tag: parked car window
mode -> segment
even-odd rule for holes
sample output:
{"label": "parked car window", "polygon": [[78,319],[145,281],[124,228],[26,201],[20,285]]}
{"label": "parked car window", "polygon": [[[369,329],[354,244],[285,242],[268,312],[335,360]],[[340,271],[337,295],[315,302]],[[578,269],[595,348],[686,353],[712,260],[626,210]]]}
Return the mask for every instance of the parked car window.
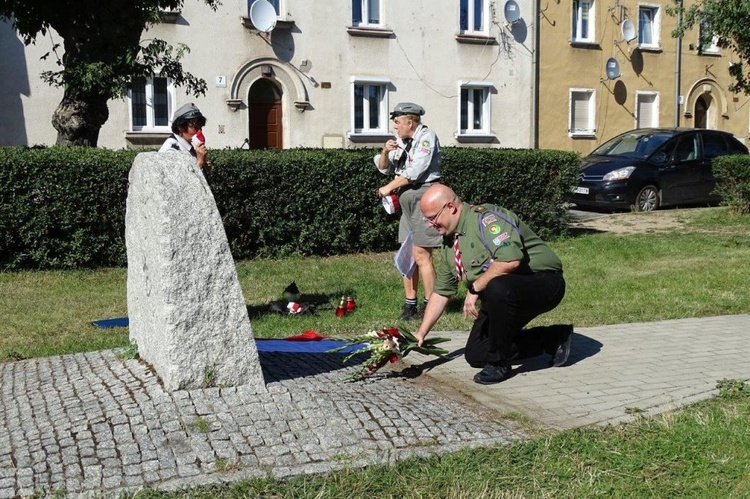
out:
{"label": "parked car window", "polygon": [[729,154],[747,154],[747,147],[735,138],[730,138],[727,140],[729,144]]}
{"label": "parked car window", "polygon": [[650,162],[658,166],[664,166],[673,156],[673,152],[678,141],[672,141],[667,143],[664,147],[655,153],[653,155],[650,159]]}
{"label": "parked car window", "polygon": [[632,157],[645,158],[657,149],[674,134],[670,133],[656,133],[645,131],[639,131],[634,133],[624,134],[608,141],[594,151],[591,155],[620,156],[627,156]]}
{"label": "parked car window", "polygon": [[725,142],[724,137],[718,134],[710,133],[704,133],[703,140],[704,154],[705,158],[710,159],[728,154],[727,146]]}
{"label": "parked car window", "polygon": [[675,160],[686,161],[693,160],[699,158],[699,149],[698,134],[690,135],[681,138],[676,149],[674,156]]}

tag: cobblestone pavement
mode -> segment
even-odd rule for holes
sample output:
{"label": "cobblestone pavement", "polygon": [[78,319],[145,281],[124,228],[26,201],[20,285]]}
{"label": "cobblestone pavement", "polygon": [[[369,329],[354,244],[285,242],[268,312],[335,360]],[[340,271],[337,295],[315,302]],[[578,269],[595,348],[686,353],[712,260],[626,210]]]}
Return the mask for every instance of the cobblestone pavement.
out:
{"label": "cobblestone pavement", "polygon": [[107,494],[147,486],[170,489],[229,480],[270,476],[279,478],[378,463],[391,463],[401,458],[454,451],[466,447],[508,443],[524,437],[522,431],[490,410],[441,396],[422,383],[393,373],[358,383],[345,383],[341,379],[354,368],[343,368],[342,356],[335,354],[299,354],[258,352],[268,392],[257,393],[244,387],[165,392],[152,371],[136,360],[123,361],[111,350],[5,363],[0,363],[0,498],[57,493]]}
{"label": "cobblestone pavement", "polygon": [[357,384],[341,381],[354,367],[342,368],[343,355],[258,352],[268,392],[257,393],[246,387],[165,392],[148,367],[136,360],[121,361],[112,350],[5,363],[0,363],[0,499],[41,492],[110,493],[147,486],[170,489],[231,480],[269,476],[279,478],[378,463],[392,463],[401,458],[449,452],[469,447],[509,443],[527,437],[520,428],[501,416],[510,411],[520,412],[541,425],[558,428],[625,422],[641,414],[653,415],[713,396],[719,379],[750,379],[750,314],[583,328],[576,328],[570,360],[563,368],[548,368],[544,356],[514,364],[514,377],[492,386],[477,385],[470,380],[475,372],[463,359],[464,332],[432,333],[450,337],[448,360],[410,354],[401,373],[387,373]]}

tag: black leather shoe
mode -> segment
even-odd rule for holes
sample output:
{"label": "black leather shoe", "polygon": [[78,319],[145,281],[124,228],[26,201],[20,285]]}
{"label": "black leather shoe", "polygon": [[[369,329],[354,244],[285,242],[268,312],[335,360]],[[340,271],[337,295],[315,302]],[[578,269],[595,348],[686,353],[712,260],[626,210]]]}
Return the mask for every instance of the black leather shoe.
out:
{"label": "black leather shoe", "polygon": [[497,383],[501,382],[509,378],[511,371],[509,366],[503,365],[496,365],[486,364],[482,370],[474,376],[473,380],[477,383],[485,385]]}
{"label": "black leather shoe", "polygon": [[568,324],[567,330],[561,343],[557,347],[550,361],[550,367],[559,367],[563,365],[567,362],[570,353],[573,334],[573,326]]}
{"label": "black leather shoe", "polygon": [[416,305],[404,304],[401,315],[399,320],[404,321],[414,320],[419,318],[418,310]]}

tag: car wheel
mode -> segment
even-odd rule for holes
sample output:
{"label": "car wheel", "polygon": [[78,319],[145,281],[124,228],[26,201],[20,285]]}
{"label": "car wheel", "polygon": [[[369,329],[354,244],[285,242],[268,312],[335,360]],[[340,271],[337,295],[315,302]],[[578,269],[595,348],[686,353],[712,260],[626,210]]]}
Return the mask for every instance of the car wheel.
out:
{"label": "car wheel", "polygon": [[647,185],[640,190],[635,199],[634,208],[636,212],[648,212],[657,210],[660,204],[659,193],[658,189],[652,185]]}

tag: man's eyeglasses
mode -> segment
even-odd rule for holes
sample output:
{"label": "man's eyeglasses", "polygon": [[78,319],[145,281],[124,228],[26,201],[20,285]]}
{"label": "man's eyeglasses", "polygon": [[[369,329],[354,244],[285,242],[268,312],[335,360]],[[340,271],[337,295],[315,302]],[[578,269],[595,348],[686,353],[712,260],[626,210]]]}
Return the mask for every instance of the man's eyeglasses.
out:
{"label": "man's eyeglasses", "polygon": [[447,206],[449,204],[454,201],[452,200],[447,202],[446,202],[436,214],[429,217],[423,217],[423,220],[426,224],[431,225],[435,225],[436,221]]}
{"label": "man's eyeglasses", "polygon": [[201,122],[197,120],[192,120],[187,123],[188,128],[189,127],[191,127],[196,129],[200,129],[201,127]]}

